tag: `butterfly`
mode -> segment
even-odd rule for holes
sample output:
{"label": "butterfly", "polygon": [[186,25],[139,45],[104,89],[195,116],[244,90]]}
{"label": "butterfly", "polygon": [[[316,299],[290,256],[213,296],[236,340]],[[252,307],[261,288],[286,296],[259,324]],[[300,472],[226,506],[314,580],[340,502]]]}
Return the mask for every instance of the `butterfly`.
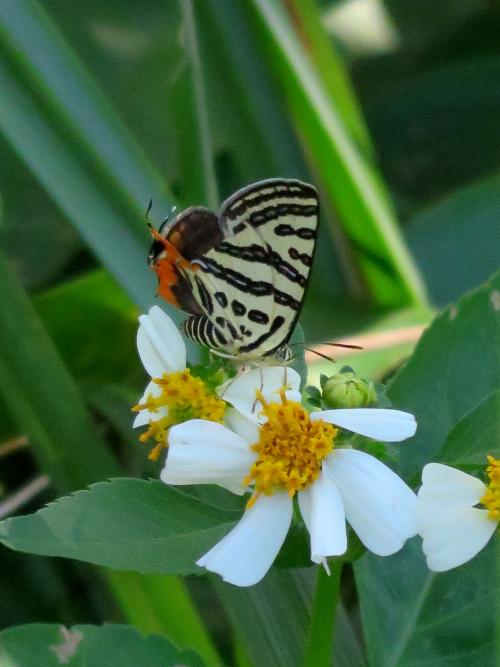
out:
{"label": "butterfly", "polygon": [[313,259],[318,226],[319,202],[314,186],[295,180],[276,178],[258,182],[239,190],[223,202],[218,215],[203,207],[191,207],[177,215],[174,219],[165,221],[157,231],[150,227],[153,238],[148,261],[158,276],[158,294],[171,304],[182,309],[190,315],[182,326],[184,333],[192,340],[205,346],[219,356],[248,361],[271,357],[281,361],[288,361],[292,355],[287,343],[299,317]]}

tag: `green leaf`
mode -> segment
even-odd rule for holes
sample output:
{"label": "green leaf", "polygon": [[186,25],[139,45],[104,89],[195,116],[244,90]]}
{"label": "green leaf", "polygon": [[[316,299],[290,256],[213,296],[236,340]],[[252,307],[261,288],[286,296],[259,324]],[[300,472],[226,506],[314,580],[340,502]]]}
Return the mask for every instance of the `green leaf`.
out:
{"label": "green leaf", "polygon": [[457,423],[449,435],[442,448],[435,456],[435,460],[452,466],[469,467],[475,467],[479,466],[484,469],[487,463],[487,454],[500,458],[500,389],[487,396],[477,407],[476,407]]}
{"label": "green leaf", "polygon": [[322,81],[314,70],[297,38],[281,5],[277,0],[245,0],[255,20],[259,36],[276,77],[282,87],[293,119],[306,146],[306,152],[321,180],[332,206],[338,211],[341,223],[355,249],[361,270],[369,286],[376,303],[386,306],[425,303],[425,294],[417,271],[400,235],[393,211],[378,175],[356,146],[342,119],[342,112],[337,108],[335,100],[329,97]]}
{"label": "green leaf", "polygon": [[107,569],[106,579],[121,607],[124,619],[144,634],[157,633],[167,637],[178,646],[194,648],[203,659],[207,667],[218,667],[222,664],[210,636],[192,601],[186,588],[186,582],[181,577],[170,575],[143,575],[133,572],[123,572]]}
{"label": "green leaf", "polygon": [[21,431],[27,435],[33,444],[33,451],[43,471],[49,475],[54,485],[61,490],[70,490],[84,486],[105,476],[118,474],[119,469],[105,442],[101,438],[90,418],[78,389],[61,360],[31,304],[12,274],[2,253],[0,252],[0,337],[2,344],[0,351],[0,394]]}
{"label": "green leaf", "polygon": [[143,636],[134,627],[112,624],[102,626],[78,625],[69,628],[56,624],[32,624],[14,627],[0,632],[0,662],[5,667],[58,667],[62,664],[72,667],[86,667],[92,665],[103,667],[113,667],[117,665],[121,667],[175,667],[179,665],[194,667],[202,667],[203,663],[197,655],[190,651],[181,651],[163,637],[157,635]]}
{"label": "green leaf", "polygon": [[281,667],[297,667],[302,664],[302,657],[307,628],[310,620],[310,611],[314,577],[314,570],[280,570],[272,569],[261,582],[249,588],[238,588],[215,579],[214,587],[222,601],[231,622],[238,630],[250,658],[255,665],[262,664],[262,656],[265,656],[265,664]]}
{"label": "green leaf", "polygon": [[455,305],[450,306],[436,319],[420,340],[412,357],[388,387],[387,394],[394,407],[414,413],[418,425],[416,435],[401,446],[401,471],[404,477],[416,480],[423,465],[435,457],[453,427],[472,409],[500,386],[500,273],[497,273],[487,284],[466,295]]}
{"label": "green leaf", "polygon": [[73,558],[117,569],[151,573],[188,574],[201,571],[194,562],[229,531],[240,517],[241,512],[227,510],[200,501],[160,482],[131,479],[115,479],[105,483],[98,483],[85,490],[60,499],[32,515],[11,518],[0,523],[0,541],[12,549],[38,554]]}
{"label": "green leaf", "polygon": [[[492,574],[494,567],[495,539],[477,556],[465,565],[443,574],[433,574],[426,568],[419,537],[405,545],[401,552],[389,558],[378,558],[367,554],[354,565],[370,663],[377,667],[390,667],[425,664],[430,666],[448,664],[466,667],[477,664],[493,667],[494,610],[499,598]],[[497,425],[498,411],[493,412],[500,378],[500,274],[496,274],[490,282],[466,296],[441,314],[422,337],[412,357],[389,386],[387,393],[395,408],[407,410],[415,414],[418,426],[416,435],[399,448],[403,475],[417,483],[423,465],[433,459],[440,459],[439,451],[449,436],[451,444],[445,446],[450,456],[456,451],[474,461],[473,447],[481,459],[486,443],[479,431],[470,443],[473,428],[485,429],[485,439],[491,440],[497,427],[485,426],[485,420],[492,419]]]}
{"label": "green leaf", "polygon": [[0,95],[7,102],[0,107],[0,127],[8,140],[79,231],[92,250],[110,270],[136,303],[144,307],[151,303],[154,293],[154,279],[146,264],[148,234],[144,224],[144,212],[151,197],[162,212],[170,210],[173,203],[159,177],[127,132],[100,91],[38,3],[21,0],[1,4],[0,52],[2,56],[0,71]]}
{"label": "green leaf", "polygon": [[[262,664],[262,656],[266,656],[264,664],[279,667],[298,667],[303,664],[303,659],[307,630],[311,617],[311,606],[315,581],[316,567],[305,569],[296,568],[288,570],[272,569],[261,582],[249,588],[239,588],[214,579],[214,587],[224,606],[232,625],[238,629],[240,637],[253,664],[257,665]],[[334,649],[334,664],[339,666],[360,667],[364,664],[360,648],[344,606],[340,604],[337,610],[337,636]]]}
{"label": "green leaf", "polygon": [[370,665],[374,667],[406,667],[411,665],[469,667],[476,665],[483,667],[494,667],[494,612],[498,599],[491,575],[494,568],[495,546],[492,542],[472,561],[447,573],[436,574],[429,571],[425,564],[419,538],[414,538],[395,556],[380,558],[368,553],[354,565],[360,601],[362,618]]}
{"label": "green leaf", "polygon": [[436,304],[443,306],[456,299],[467,290],[476,287],[485,281],[498,268],[500,241],[500,175],[481,182],[471,185],[448,195],[442,200],[425,209],[409,220],[406,236],[410,248],[421,270],[430,295]]}
{"label": "green leaf", "polygon": [[80,379],[84,378],[96,381],[125,381],[138,370],[140,363],[136,350],[137,310],[133,303],[109,274],[103,270],[98,270],[73,280],[65,282],[35,297],[34,304],[47,330],[72,374]]}

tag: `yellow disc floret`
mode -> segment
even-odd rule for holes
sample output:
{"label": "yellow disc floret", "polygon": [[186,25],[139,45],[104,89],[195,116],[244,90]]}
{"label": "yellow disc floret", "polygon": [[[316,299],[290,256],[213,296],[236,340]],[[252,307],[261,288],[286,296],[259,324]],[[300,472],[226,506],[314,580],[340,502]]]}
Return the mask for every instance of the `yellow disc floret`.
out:
{"label": "yellow disc floret", "polygon": [[145,442],[150,438],[154,438],[157,443],[148,456],[152,460],[157,460],[163,448],[167,447],[167,433],[170,427],[188,420],[198,418],[222,423],[224,415],[225,403],[210,392],[204,382],[199,378],[192,376],[188,368],[183,371],[165,374],[160,378],[156,378],[152,381],[159,386],[162,391],[156,396],[149,394],[144,403],[135,406],[131,409],[138,412],[146,409],[153,414],[158,413],[158,418],[149,420],[149,429],[140,436],[140,442]]}
{"label": "yellow disc floret", "polygon": [[261,392],[257,392],[257,397],[263,406],[262,415],[268,419],[259,429],[259,441],[250,447],[259,455],[244,481],[245,485],[254,484],[255,491],[248,504],[250,508],[261,494],[270,495],[277,489],[286,489],[290,498],[313,483],[319,477],[323,459],[333,450],[333,443],[337,430],[334,426],[320,420],[311,421],[308,412],[297,402],[288,401],[282,389],[280,403],[267,403]]}
{"label": "yellow disc floret", "polygon": [[488,510],[488,517],[496,521],[500,521],[500,459],[495,459],[492,455],[487,457],[489,465],[486,470],[490,481],[489,482],[487,491],[480,501]]}

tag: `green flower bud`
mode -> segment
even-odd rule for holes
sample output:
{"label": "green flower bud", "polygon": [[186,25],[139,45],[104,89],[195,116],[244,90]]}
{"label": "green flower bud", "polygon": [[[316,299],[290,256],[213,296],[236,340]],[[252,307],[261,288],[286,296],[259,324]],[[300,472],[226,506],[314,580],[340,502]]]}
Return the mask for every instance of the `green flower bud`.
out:
{"label": "green flower bud", "polygon": [[373,383],[362,379],[356,376],[354,372],[347,372],[334,375],[330,377],[324,382],[322,387],[323,391],[322,396],[324,402],[329,406],[333,408],[353,408],[366,407],[376,403],[376,393]]}

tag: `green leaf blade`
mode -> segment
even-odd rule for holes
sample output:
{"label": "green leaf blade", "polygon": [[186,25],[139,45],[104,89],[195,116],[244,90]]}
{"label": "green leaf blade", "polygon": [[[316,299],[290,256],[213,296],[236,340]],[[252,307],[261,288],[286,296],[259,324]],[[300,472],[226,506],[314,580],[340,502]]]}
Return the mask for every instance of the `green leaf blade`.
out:
{"label": "green leaf blade", "polygon": [[99,665],[99,667],[112,667],[116,665],[123,667],[159,667],[173,667],[181,664],[190,667],[202,667],[203,663],[197,655],[189,651],[181,651],[163,637],[157,635],[143,636],[134,628],[130,626],[111,624],[103,626],[77,625],[69,628],[56,624],[32,624],[9,628],[0,633],[0,660],[3,667],[36,667],[42,664],[46,667],[58,667],[63,664],[73,667],[86,667],[90,665]]}
{"label": "green leaf blade", "polygon": [[185,575],[200,571],[195,565],[195,561],[233,527],[240,516],[240,512],[230,511],[205,503],[160,482],[129,479],[114,479],[109,482],[92,485],[89,489],[60,499],[32,515],[12,518],[0,523],[0,539],[6,546],[21,551],[43,555],[70,557],[117,569],[151,573],[180,574]]}
{"label": "green leaf blade", "polygon": [[436,461],[456,467],[479,467],[483,469],[487,463],[487,454],[500,459],[500,389],[489,395],[459,421],[452,430],[440,451],[435,456]]}
{"label": "green leaf blade", "polygon": [[500,292],[500,273],[497,273],[488,283],[464,296],[459,303],[446,309],[422,336],[412,357],[388,387],[387,394],[394,406],[412,413],[416,416],[418,426],[416,435],[401,448],[401,471],[404,477],[414,479],[426,462],[433,459],[458,421],[500,385],[500,310],[498,303]]}

